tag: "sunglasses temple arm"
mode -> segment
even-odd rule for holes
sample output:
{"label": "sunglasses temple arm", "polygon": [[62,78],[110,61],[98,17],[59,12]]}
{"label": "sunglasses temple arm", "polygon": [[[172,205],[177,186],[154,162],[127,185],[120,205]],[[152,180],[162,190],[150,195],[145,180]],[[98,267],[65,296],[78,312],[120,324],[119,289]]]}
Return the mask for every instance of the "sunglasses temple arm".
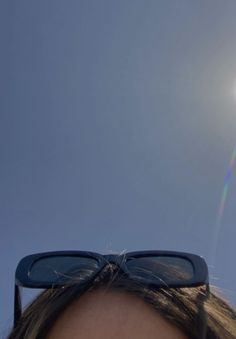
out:
{"label": "sunglasses temple arm", "polygon": [[208,318],[207,313],[205,309],[205,303],[209,297],[210,293],[210,291],[209,284],[206,284],[206,288],[205,295],[199,295],[199,299],[200,303],[198,316],[200,321],[200,331],[199,329],[201,339],[206,339],[207,337],[208,322]]}
{"label": "sunglasses temple arm", "polygon": [[15,285],[14,298],[14,328],[16,327],[20,318],[22,313],[21,296],[21,291],[19,286]]}

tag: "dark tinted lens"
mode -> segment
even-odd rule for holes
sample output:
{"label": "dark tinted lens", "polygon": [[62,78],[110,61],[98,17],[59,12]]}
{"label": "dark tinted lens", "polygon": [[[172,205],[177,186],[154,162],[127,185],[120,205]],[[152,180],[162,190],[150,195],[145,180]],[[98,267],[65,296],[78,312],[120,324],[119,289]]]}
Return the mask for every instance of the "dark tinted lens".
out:
{"label": "dark tinted lens", "polygon": [[147,280],[151,283],[161,283],[164,285],[168,285],[177,283],[186,282],[192,279],[194,275],[194,268],[191,262],[184,258],[179,257],[165,256],[159,256],[155,257],[153,256],[151,257],[147,257],[133,258],[129,260],[126,264],[129,271],[132,275],[138,279],[143,279]]}
{"label": "dark tinted lens", "polygon": [[98,263],[96,259],[92,258],[85,257],[67,256],[54,256],[42,258],[35,262],[31,268],[29,274],[29,278],[33,281],[52,284],[61,284],[71,281],[81,282],[87,279],[98,269]]}

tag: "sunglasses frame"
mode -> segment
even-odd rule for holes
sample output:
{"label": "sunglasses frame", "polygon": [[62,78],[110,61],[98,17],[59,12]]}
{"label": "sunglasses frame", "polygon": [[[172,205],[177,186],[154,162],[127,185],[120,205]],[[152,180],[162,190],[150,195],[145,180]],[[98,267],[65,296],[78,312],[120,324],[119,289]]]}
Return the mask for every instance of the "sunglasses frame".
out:
{"label": "sunglasses frame", "polygon": [[[92,258],[97,260],[99,264],[99,267],[96,273],[105,267],[108,263],[112,263],[118,266],[132,279],[132,273],[130,273],[125,264],[127,260],[130,260],[131,258],[150,257],[158,256],[180,258],[187,260],[193,265],[194,271],[194,275],[192,279],[188,279],[188,283],[180,281],[170,285],[173,287],[194,287],[203,285],[208,283],[208,269],[204,259],[197,255],[183,252],[167,251],[153,251],[149,250],[147,251],[140,251],[130,252],[119,255],[120,254],[103,255],[98,253],[86,251],[62,251],[38,253],[24,257],[19,263],[16,270],[15,279],[16,285],[29,288],[44,288],[59,287],[65,285],[65,282],[54,284],[56,283],[51,283],[39,282],[31,280],[29,276],[29,272],[36,261],[49,257],[54,257],[67,256]],[[159,283],[154,283],[155,286],[164,287],[167,285]],[[134,280],[139,280],[136,275]]]}
{"label": "sunglasses frame", "polygon": [[[44,288],[59,287],[65,285],[65,282],[56,284],[52,283],[45,283],[34,281],[29,277],[29,273],[35,262],[44,258],[66,256],[90,258],[94,259],[99,263],[99,267],[96,273],[104,268],[108,263],[118,265],[132,280],[132,275],[126,267],[125,263],[132,258],[136,258],[145,257],[145,258],[158,256],[165,257],[181,258],[190,262],[194,269],[194,278],[183,281],[179,281],[174,284],[171,284],[171,287],[194,287],[208,284],[208,270],[207,265],[204,259],[197,255],[183,252],[165,251],[143,251],[129,252],[121,255],[117,254],[103,255],[98,253],[86,251],[57,251],[55,252],[47,252],[34,254],[24,257],[19,263],[16,270],[15,281],[16,285],[31,288]],[[154,284],[156,287],[165,287],[166,285],[159,282]],[[136,275],[134,280],[139,280]]]}
{"label": "sunglasses frame", "polygon": [[[98,268],[91,277],[83,283],[83,285],[87,284],[94,279],[107,264],[114,264],[126,273],[130,279],[148,284],[150,286],[154,286],[158,288],[170,288],[193,287],[204,285],[206,285],[206,296],[208,295],[209,289],[209,280],[207,264],[203,258],[194,254],[184,252],[151,250],[147,250],[143,251],[139,251],[116,254],[103,255],[95,252],[85,251],[57,251],[38,253],[27,256],[20,260],[19,264],[17,266],[15,276],[15,287],[14,310],[14,326],[16,326],[22,312],[20,287],[33,288],[41,288],[45,289],[52,288],[58,288],[66,285],[65,281],[61,283],[48,283],[37,281],[33,281],[29,276],[30,271],[34,263],[41,259],[49,257],[72,256],[91,258],[96,259],[99,263]],[[174,284],[167,285],[163,281],[154,282],[144,278],[140,278],[131,274],[126,266],[126,262],[132,258],[151,257],[155,256],[172,257],[185,259],[191,263],[193,267],[193,277],[184,282],[185,281],[178,281]]]}

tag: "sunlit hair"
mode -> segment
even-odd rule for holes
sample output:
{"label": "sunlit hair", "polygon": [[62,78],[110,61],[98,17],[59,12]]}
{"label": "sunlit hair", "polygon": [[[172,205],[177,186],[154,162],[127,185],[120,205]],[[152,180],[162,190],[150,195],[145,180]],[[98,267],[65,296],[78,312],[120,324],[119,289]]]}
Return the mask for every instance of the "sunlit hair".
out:
{"label": "sunlit hair", "polygon": [[[183,332],[188,338],[195,339],[200,339],[199,318],[199,308],[205,295],[205,287],[191,288],[165,289],[156,289],[131,280],[110,263],[105,268],[90,285],[82,288],[72,280],[71,283],[61,288],[47,290],[40,294],[25,310],[16,328],[9,334],[8,339],[45,339],[56,320],[69,304],[84,293],[96,290],[102,288],[106,290],[120,290],[125,291],[140,298],[150,305],[164,318]],[[205,308],[207,320],[206,335],[206,339],[236,339],[236,311],[225,301],[211,292],[205,304]]]}

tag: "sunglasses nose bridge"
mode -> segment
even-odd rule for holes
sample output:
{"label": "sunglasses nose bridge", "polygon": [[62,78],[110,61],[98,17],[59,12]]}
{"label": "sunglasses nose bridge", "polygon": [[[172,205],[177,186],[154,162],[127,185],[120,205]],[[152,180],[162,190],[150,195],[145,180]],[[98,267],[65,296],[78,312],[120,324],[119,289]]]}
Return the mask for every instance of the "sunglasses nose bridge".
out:
{"label": "sunglasses nose bridge", "polygon": [[109,263],[112,264],[116,265],[117,267],[121,267],[123,262],[124,262],[124,257],[119,255],[115,255],[113,254],[111,255],[104,255],[105,260]]}

